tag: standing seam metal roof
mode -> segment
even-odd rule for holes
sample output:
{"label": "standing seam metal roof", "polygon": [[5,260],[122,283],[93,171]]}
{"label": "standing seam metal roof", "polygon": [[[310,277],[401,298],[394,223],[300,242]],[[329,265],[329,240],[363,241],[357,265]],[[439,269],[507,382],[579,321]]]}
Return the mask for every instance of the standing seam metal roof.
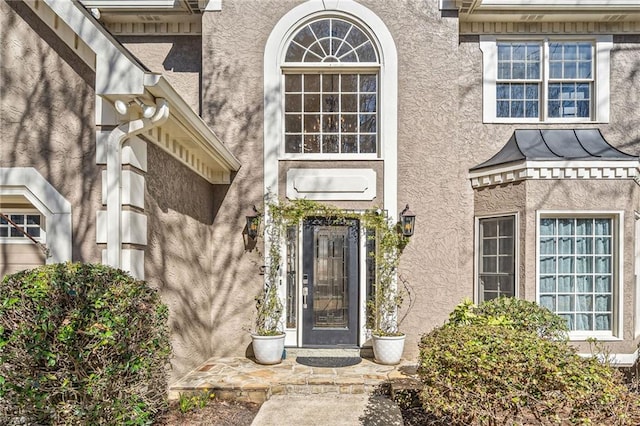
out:
{"label": "standing seam metal roof", "polygon": [[523,161],[549,161],[568,160],[591,161],[611,160],[615,161],[634,160],[639,160],[640,157],[627,154],[610,145],[604,138],[598,128],[592,129],[553,129],[549,130],[537,129],[525,129],[515,130],[511,137],[501,150],[488,160],[470,169],[472,171],[509,163]]}

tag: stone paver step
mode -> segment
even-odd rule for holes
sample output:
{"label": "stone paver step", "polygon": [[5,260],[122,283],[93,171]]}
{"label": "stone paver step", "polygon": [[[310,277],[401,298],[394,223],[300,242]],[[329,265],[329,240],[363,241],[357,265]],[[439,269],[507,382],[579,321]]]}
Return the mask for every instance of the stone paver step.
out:
{"label": "stone paver step", "polygon": [[218,398],[263,403],[273,395],[344,394],[358,394],[371,393],[384,387],[388,391],[389,384],[395,381],[411,379],[415,373],[415,364],[406,361],[396,366],[388,366],[376,364],[370,359],[363,358],[361,363],[350,367],[330,368],[309,367],[296,363],[295,357],[289,355],[281,364],[269,366],[261,365],[247,358],[221,358],[209,360],[171,386],[169,392],[170,398],[177,399],[181,393],[195,393],[205,390],[215,393]]}

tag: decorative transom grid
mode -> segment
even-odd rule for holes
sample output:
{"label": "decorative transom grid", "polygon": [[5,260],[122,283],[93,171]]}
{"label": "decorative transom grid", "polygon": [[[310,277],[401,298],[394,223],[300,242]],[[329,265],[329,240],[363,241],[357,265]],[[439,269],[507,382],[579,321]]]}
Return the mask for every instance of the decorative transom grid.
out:
{"label": "decorative transom grid", "polygon": [[377,99],[378,75],[371,73],[344,73],[340,74],[285,74],[285,153],[377,153]]}
{"label": "decorative transom grid", "polygon": [[[545,75],[543,64],[543,54],[544,42],[499,42],[498,47],[498,68],[496,90],[496,113],[498,117],[525,118],[536,118],[541,116],[540,105],[542,98],[541,94],[546,93],[547,103],[547,116],[551,118],[572,117],[589,118],[591,114],[593,79],[593,44],[589,42],[548,42],[548,75]],[[546,91],[541,86],[546,82]]]}
{"label": "decorative transom grid", "polygon": [[[25,231],[26,233],[34,238],[41,238],[41,215],[37,214],[29,214],[15,213],[13,214],[8,214],[9,219]],[[0,216],[0,238],[26,238],[23,234],[5,219]]]}
{"label": "decorative transom grid", "polygon": [[541,305],[565,318],[571,331],[611,331],[613,326],[613,247],[612,218],[542,218],[540,222],[539,299]]}
{"label": "decorative transom grid", "polygon": [[480,219],[480,227],[480,267],[479,280],[481,288],[480,295],[483,301],[490,300],[502,296],[515,296],[515,283],[514,266],[515,260],[514,215],[505,217]]}
{"label": "decorative transom grid", "polygon": [[350,22],[336,18],[325,18],[311,23],[301,28],[295,35],[290,43],[285,56],[285,62],[345,62],[350,63],[357,62],[378,63],[376,51],[370,38],[361,30]]}

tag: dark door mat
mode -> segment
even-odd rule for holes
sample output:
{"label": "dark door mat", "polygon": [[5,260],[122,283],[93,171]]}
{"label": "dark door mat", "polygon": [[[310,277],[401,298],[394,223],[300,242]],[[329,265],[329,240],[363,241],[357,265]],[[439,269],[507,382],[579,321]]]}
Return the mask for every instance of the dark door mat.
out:
{"label": "dark door mat", "polygon": [[329,368],[346,367],[355,365],[360,363],[362,359],[359,357],[297,357],[296,362],[303,365],[314,367],[325,367]]}

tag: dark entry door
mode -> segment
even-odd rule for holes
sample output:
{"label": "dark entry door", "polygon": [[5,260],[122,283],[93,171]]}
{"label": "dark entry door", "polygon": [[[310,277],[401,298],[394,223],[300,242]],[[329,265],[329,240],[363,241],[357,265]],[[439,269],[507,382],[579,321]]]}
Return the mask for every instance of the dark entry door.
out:
{"label": "dark entry door", "polygon": [[357,220],[344,224],[332,224],[328,219],[310,219],[304,222],[303,242],[303,346],[357,345],[358,332],[358,244],[359,234]]}

